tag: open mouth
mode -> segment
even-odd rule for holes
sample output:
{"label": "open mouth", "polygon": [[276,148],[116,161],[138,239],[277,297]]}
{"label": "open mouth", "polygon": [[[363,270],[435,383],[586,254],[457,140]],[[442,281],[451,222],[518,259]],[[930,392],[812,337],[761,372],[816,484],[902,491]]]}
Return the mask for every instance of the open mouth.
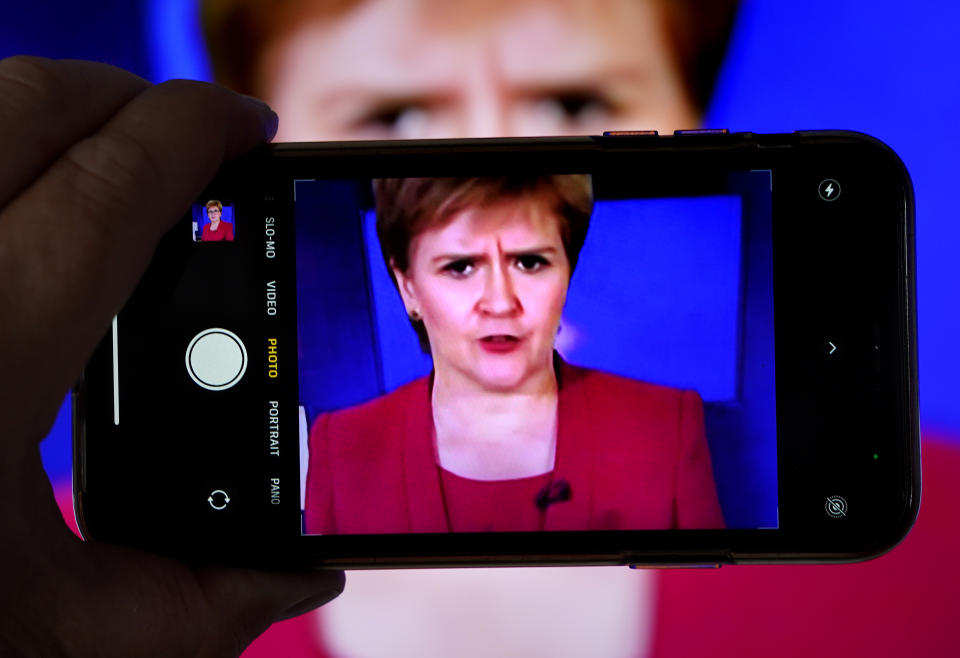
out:
{"label": "open mouth", "polygon": [[491,335],[480,338],[480,343],[483,349],[492,353],[505,353],[513,351],[521,343],[521,338],[511,335]]}
{"label": "open mouth", "polygon": [[485,343],[500,344],[504,344],[515,343],[519,341],[518,337],[511,335],[492,335],[481,338],[481,341]]}

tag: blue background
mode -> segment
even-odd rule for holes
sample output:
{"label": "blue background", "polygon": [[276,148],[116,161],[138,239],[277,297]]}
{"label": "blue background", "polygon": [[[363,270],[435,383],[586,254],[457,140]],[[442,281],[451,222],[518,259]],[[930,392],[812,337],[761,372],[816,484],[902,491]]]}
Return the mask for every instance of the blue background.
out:
{"label": "blue background", "polygon": [[[777,526],[777,480],[771,241],[769,176],[766,172],[732,176],[728,195],[597,201],[567,298],[556,348],[571,363],[665,385],[696,390],[704,400],[706,428],[720,500],[728,527],[756,528]],[[431,371],[431,359],[423,354],[383,260],[375,230],[375,213],[367,207],[370,181],[298,181],[296,185],[297,269],[300,397],[310,421],[321,412],[348,407],[379,396]]]}
{"label": "blue background", "polygon": [[[960,3],[942,0],[913,4],[875,0],[826,1],[822,0],[748,0],[742,7],[716,93],[704,123],[709,126],[768,132],[824,128],[852,129],[870,133],[890,144],[902,156],[915,182],[917,205],[918,291],[921,416],[922,429],[960,442],[960,406],[955,400],[960,353],[955,343],[960,332],[960,260],[957,256],[960,226],[956,219],[960,92],[957,45]],[[210,78],[196,23],[191,20],[194,0],[167,0],[75,2],[52,0],[42,3],[5,3],[0,24],[0,56],[21,53],[102,60],[126,68],[154,81],[175,77]],[[69,421],[65,407],[43,448],[47,469],[56,481],[69,477]]]}

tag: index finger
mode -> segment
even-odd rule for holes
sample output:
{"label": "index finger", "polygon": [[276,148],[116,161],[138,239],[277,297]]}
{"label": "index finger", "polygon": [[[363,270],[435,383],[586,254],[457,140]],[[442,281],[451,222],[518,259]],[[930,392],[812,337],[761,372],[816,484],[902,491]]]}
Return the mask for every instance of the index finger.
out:
{"label": "index finger", "polygon": [[[208,84],[174,81],[143,90],[96,133],[74,145],[0,213],[0,276],[6,283],[0,290],[0,304],[19,311],[0,316],[0,332],[15,349],[0,354],[0,367],[30,374],[10,393],[30,408],[39,403],[55,409],[58,400],[76,378],[86,359],[146,267],[161,235],[177,220],[225,160],[253,147],[275,132],[276,116],[263,104]],[[19,414],[17,418],[31,418],[34,414]]]}
{"label": "index finger", "polygon": [[0,208],[40,174],[71,145],[95,132],[123,106],[150,85],[147,81],[122,69],[94,62],[76,61],[57,61],[33,57],[19,56],[0,60],[0,146],[7,162],[0,177]]}

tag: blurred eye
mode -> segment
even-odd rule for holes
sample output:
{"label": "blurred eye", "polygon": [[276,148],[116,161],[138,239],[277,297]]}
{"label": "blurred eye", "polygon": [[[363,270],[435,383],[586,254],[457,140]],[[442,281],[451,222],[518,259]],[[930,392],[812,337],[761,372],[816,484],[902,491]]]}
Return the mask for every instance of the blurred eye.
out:
{"label": "blurred eye", "polygon": [[547,267],[549,263],[546,258],[537,254],[526,254],[517,257],[516,262],[518,269],[525,272],[535,272]]}
{"label": "blurred eye", "polygon": [[425,134],[429,119],[429,112],[423,107],[414,103],[398,103],[384,105],[376,108],[363,116],[356,123],[357,128],[365,132],[369,131],[387,138],[409,138]]}
{"label": "blurred eye", "polygon": [[561,125],[581,124],[599,120],[612,114],[612,104],[601,94],[585,90],[581,91],[575,90],[567,92],[559,92],[538,99],[535,103],[535,108],[544,120],[549,120]]}
{"label": "blurred eye", "polygon": [[475,269],[473,261],[466,259],[459,259],[446,264],[442,269],[442,271],[450,274],[457,278],[469,276]]}

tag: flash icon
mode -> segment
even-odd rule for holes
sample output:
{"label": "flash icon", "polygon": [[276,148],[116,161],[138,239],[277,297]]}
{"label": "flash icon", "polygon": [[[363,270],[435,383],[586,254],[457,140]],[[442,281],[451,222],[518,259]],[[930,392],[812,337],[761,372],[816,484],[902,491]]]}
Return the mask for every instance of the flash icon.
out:
{"label": "flash icon", "polygon": [[830,202],[835,200],[839,197],[841,189],[839,183],[833,179],[824,179],[820,184],[818,189],[819,195],[822,200]]}

